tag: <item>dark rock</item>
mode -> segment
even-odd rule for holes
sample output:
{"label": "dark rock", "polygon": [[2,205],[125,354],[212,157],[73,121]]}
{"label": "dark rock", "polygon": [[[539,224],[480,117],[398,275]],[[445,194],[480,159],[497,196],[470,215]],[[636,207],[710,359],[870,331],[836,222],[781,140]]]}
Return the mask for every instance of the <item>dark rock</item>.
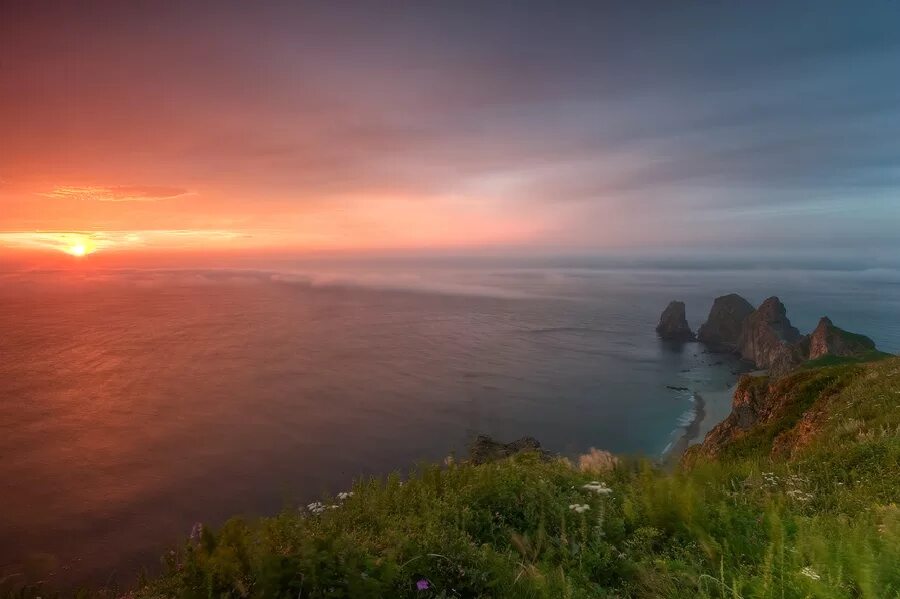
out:
{"label": "dark rock", "polygon": [[480,435],[469,445],[469,457],[472,464],[482,464],[503,459],[522,452],[535,452],[545,459],[549,459],[550,455],[547,451],[542,449],[540,443],[532,437],[523,437],[510,443],[499,442],[486,435]]}
{"label": "dark rock", "polygon": [[786,315],[786,308],[779,298],[773,296],[767,299],[752,313],[744,321],[738,343],[738,351],[742,357],[753,362],[759,368],[768,369],[773,376],[780,376],[787,373],[804,360],[800,333],[790,322]]}
{"label": "dark rock", "polygon": [[678,386],[666,385],[667,390],[668,389],[680,391],[689,391],[689,388],[685,387]]}
{"label": "dark rock", "polygon": [[688,324],[685,315],[685,304],[680,301],[671,301],[663,312],[657,325],[656,330],[660,337],[667,340],[680,341],[686,341],[693,340],[695,337]]}
{"label": "dark rock", "polygon": [[697,339],[716,351],[736,351],[738,342],[744,321],[754,310],[752,305],[744,298],[736,294],[729,294],[715,299],[706,322],[698,329]]}
{"label": "dark rock", "polygon": [[828,317],[822,317],[817,326],[808,338],[808,359],[813,360],[828,355],[847,357],[861,356],[876,350],[875,343],[869,338],[865,336],[848,332],[834,325]]}

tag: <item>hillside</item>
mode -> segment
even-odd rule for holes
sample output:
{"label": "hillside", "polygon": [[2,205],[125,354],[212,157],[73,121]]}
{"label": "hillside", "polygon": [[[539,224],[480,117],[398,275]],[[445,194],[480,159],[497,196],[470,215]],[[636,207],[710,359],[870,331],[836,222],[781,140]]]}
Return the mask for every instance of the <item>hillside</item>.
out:
{"label": "hillside", "polygon": [[165,559],[166,574],[141,583],[130,597],[734,597],[900,597],[900,392],[900,357],[866,364],[848,363],[802,370],[776,381],[748,378],[739,386],[733,415],[709,435],[704,445],[690,449],[681,467],[668,474],[647,461],[629,460],[600,464],[595,471],[582,471],[566,461],[528,452],[487,464],[422,465],[404,481],[400,476],[356,482],[351,493],[256,522],[233,520],[217,531],[204,528]]}

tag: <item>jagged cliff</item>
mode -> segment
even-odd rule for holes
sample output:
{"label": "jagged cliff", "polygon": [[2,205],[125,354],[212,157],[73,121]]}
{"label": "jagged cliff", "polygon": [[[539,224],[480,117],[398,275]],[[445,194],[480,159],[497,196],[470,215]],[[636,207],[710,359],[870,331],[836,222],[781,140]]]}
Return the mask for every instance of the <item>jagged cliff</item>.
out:
{"label": "jagged cliff", "polygon": [[659,323],[656,328],[656,331],[661,338],[674,341],[687,341],[692,340],[696,337],[688,324],[686,319],[684,302],[678,301],[671,301],[661,315]]}
{"label": "jagged cliff", "polygon": [[697,339],[713,349],[719,351],[734,351],[737,347],[744,320],[754,311],[753,306],[745,299],[737,294],[729,294],[715,298],[706,322],[702,324],[698,331]]}
{"label": "jagged cliff", "polygon": [[775,377],[785,374],[805,360],[802,349],[798,344],[802,338],[797,328],[792,326],[786,314],[786,308],[778,297],[773,296],[767,299],[754,311],[744,319],[737,343],[737,351],[743,358],[752,362],[759,368],[768,369]]}

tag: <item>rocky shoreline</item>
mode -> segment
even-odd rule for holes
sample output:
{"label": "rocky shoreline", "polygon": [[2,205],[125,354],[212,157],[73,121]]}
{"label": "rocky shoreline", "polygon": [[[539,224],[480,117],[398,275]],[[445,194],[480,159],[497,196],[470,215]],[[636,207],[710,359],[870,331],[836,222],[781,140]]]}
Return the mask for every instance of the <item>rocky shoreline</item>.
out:
{"label": "rocky shoreline", "polygon": [[[731,413],[720,420],[703,435],[704,422],[709,416],[706,398],[694,390],[694,417],[664,452],[661,462],[667,465],[675,465],[689,447],[702,436],[707,438],[724,435],[721,431],[747,411],[746,405],[756,405],[746,390],[754,385],[754,381],[770,381],[773,385],[780,379],[797,371],[806,364],[815,365],[825,360],[865,361],[886,355],[876,349],[875,343],[866,336],[846,331],[836,326],[824,315],[811,333],[804,335],[790,323],[785,306],[777,296],[769,297],[756,308],[740,295],[730,294],[715,298],[707,319],[700,327],[696,336],[686,322],[684,302],[671,301],[663,312],[656,330],[661,339],[671,342],[699,341],[711,352],[732,354],[753,365],[757,372],[744,374],[728,389],[731,396]],[[669,385],[671,389],[684,390],[688,389]]]}
{"label": "rocky shoreline", "polygon": [[695,392],[693,394],[693,409],[694,415],[691,421],[684,427],[682,432],[667,448],[664,452],[661,459],[662,463],[669,465],[673,465],[677,463],[680,458],[690,445],[694,441],[700,437],[701,428],[707,417],[706,402],[702,394]]}

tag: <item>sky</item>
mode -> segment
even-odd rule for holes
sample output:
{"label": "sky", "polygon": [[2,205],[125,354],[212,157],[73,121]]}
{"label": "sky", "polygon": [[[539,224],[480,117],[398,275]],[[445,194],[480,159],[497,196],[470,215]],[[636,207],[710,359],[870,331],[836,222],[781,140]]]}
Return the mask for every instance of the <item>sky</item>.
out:
{"label": "sky", "polygon": [[785,255],[823,251],[877,256],[900,255],[900,1],[864,2],[429,2],[37,2],[0,2],[0,251],[9,256],[84,260],[105,254],[135,257],[185,253],[291,253],[406,251],[516,252],[741,251]]}

